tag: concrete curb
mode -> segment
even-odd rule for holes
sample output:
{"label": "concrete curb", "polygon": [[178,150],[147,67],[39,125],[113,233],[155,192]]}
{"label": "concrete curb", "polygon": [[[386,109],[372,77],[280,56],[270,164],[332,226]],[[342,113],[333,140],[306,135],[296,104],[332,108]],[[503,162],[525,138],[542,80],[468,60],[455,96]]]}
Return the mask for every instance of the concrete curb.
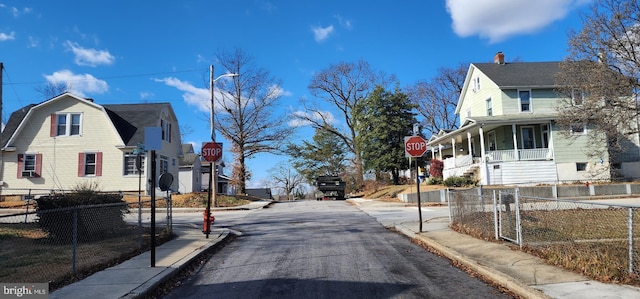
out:
{"label": "concrete curb", "polygon": [[230,233],[228,230],[224,230],[218,237],[204,244],[197,249],[183,257],[170,266],[164,269],[156,275],[148,280],[125,295],[119,298],[128,299],[143,298],[162,284],[172,278],[178,273],[189,265],[192,260],[196,259],[215,247],[215,245],[229,237]]}
{"label": "concrete curb", "polygon": [[486,267],[467,257],[453,250],[417,233],[403,225],[397,225],[393,228],[412,239],[417,239],[436,250],[444,256],[451,260],[453,260],[467,267],[489,279],[493,282],[524,298],[539,299],[549,299],[551,298],[540,291],[535,289],[496,270]]}

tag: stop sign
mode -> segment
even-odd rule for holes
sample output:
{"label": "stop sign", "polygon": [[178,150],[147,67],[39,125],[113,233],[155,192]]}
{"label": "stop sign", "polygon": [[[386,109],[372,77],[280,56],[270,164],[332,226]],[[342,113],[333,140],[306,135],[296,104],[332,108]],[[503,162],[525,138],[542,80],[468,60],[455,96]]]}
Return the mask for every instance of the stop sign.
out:
{"label": "stop sign", "polygon": [[211,142],[207,142],[203,144],[202,148],[202,152],[201,154],[204,159],[205,160],[209,162],[217,162],[221,159],[222,155],[222,143]]}
{"label": "stop sign", "polygon": [[426,153],[427,149],[427,144],[426,140],[419,136],[413,136],[409,137],[405,137],[405,156],[410,157],[422,157]]}

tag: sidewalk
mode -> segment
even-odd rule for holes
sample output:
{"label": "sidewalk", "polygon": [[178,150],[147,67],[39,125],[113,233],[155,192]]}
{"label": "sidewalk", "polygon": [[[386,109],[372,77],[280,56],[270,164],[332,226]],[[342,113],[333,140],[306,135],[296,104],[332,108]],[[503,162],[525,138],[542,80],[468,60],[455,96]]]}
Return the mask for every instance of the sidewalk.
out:
{"label": "sidewalk", "polygon": [[[163,282],[171,278],[190,263],[189,262],[203,254],[210,248],[227,237],[230,232],[225,229],[213,229],[207,240],[199,227],[174,227],[174,232],[178,237],[157,247],[155,251],[155,267],[151,267],[151,256],[149,251],[117,265],[96,273],[84,279],[59,289],[51,293],[49,298],[54,299],[81,298],[101,299],[138,298],[143,296],[157,287]],[[244,206],[239,207],[235,209],[259,209],[271,203],[267,201],[256,201]]]}
{"label": "sidewalk", "polygon": [[418,234],[419,226],[419,221],[415,220],[394,224],[395,229],[409,237],[414,238],[433,248],[446,257],[471,269],[484,277],[524,298],[554,298],[563,299],[618,298],[622,299],[631,298],[640,298],[640,288],[627,285],[607,284],[596,281],[582,275],[548,264],[542,259],[512,248],[508,244],[483,241],[467,235],[450,230],[448,217],[426,219],[423,223],[422,232]]}

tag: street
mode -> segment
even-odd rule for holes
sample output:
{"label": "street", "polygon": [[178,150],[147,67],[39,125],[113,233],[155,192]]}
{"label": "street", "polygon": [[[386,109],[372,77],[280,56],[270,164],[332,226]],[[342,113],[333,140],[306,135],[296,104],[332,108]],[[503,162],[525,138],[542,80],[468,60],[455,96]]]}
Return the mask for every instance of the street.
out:
{"label": "street", "polygon": [[[223,227],[242,233],[239,237],[216,253],[202,265],[186,281],[163,298],[410,298],[512,298],[485,283],[450,265],[449,261],[425,250],[402,235],[387,229],[373,217],[344,201],[298,201],[272,204],[270,208],[252,211],[216,212],[214,227]],[[181,214],[174,214],[174,225],[189,225],[187,219],[181,219]],[[396,214],[397,210],[389,210],[390,214]]]}

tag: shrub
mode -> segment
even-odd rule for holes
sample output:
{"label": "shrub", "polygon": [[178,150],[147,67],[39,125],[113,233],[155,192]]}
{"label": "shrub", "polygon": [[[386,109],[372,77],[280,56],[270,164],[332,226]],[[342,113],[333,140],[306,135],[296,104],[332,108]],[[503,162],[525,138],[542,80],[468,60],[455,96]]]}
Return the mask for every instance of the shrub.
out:
{"label": "shrub", "polygon": [[37,198],[37,214],[39,218],[38,223],[43,230],[49,233],[49,238],[57,242],[68,243],[73,240],[74,217],[77,225],[77,241],[91,241],[103,239],[107,236],[116,235],[126,228],[126,224],[123,219],[123,215],[128,209],[120,194],[99,194],[95,192],[84,192],[78,193],[54,194]]}
{"label": "shrub", "polygon": [[443,183],[443,181],[441,177],[430,177],[427,182],[428,185],[438,185]]}
{"label": "shrub", "polygon": [[444,166],[443,162],[437,159],[434,159],[430,160],[430,168],[429,173],[430,171],[430,177],[441,178],[443,177],[443,170]]}
{"label": "shrub", "polygon": [[452,176],[454,177],[450,177],[443,181],[443,184],[448,187],[457,187],[472,186],[476,184],[476,181],[470,178],[464,177],[460,177]]}

